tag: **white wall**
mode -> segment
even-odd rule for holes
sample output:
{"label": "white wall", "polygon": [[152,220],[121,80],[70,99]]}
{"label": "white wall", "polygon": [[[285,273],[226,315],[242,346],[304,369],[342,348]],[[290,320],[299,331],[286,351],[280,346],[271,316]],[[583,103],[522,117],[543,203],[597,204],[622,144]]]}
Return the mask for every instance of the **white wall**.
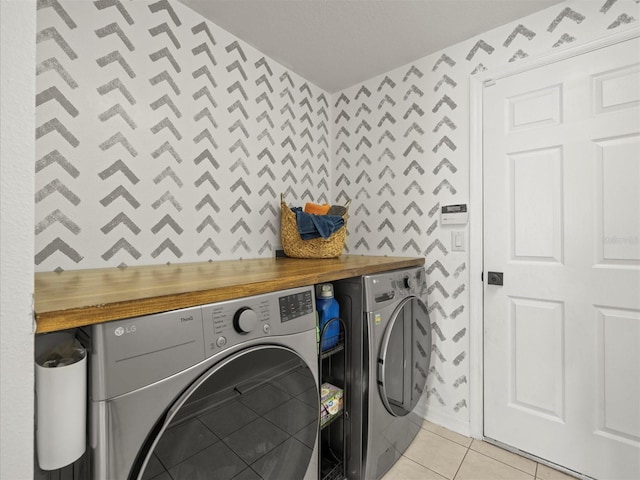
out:
{"label": "white wall", "polygon": [[35,56],[36,0],[1,0],[0,5],[0,56],[2,63],[0,74],[0,201],[1,208],[0,225],[1,304],[0,317],[0,375],[1,381],[0,404],[1,435],[0,448],[0,479],[5,480],[25,480],[33,478],[33,389],[34,385],[32,299],[33,292],[34,216],[34,174],[33,170],[35,117],[34,112],[35,81],[34,74]]}
{"label": "white wall", "polygon": [[299,205],[309,201],[327,201],[330,181],[329,139],[330,95],[180,3],[151,0],[118,3],[117,7],[98,2],[61,0],[55,3],[44,2],[37,12],[36,105],[36,158],[35,255],[36,271],[81,269],[246,258],[271,257],[279,244],[279,196],[282,191],[290,203]]}

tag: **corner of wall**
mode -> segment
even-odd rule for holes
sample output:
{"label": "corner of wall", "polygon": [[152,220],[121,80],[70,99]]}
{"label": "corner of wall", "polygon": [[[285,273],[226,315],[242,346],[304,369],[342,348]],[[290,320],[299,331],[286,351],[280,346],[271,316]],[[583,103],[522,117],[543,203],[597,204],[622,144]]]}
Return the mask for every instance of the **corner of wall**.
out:
{"label": "corner of wall", "polygon": [[0,235],[1,288],[2,308],[0,319],[0,364],[2,383],[0,402],[2,429],[0,448],[0,478],[28,479],[33,477],[34,392],[33,331],[33,276],[34,174],[33,170],[35,121],[34,114],[35,78],[36,0],[0,1],[0,56],[2,60],[0,79],[0,149],[1,153],[0,196],[2,208]]}

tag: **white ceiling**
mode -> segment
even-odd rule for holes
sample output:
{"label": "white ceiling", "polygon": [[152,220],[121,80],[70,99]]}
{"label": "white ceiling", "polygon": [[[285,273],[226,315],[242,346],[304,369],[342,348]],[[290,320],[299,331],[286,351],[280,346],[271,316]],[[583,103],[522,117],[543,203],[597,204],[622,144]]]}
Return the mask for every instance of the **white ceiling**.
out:
{"label": "white ceiling", "polygon": [[558,3],[563,0],[180,0],[211,21],[325,90],[335,92],[416,60],[424,56]]}

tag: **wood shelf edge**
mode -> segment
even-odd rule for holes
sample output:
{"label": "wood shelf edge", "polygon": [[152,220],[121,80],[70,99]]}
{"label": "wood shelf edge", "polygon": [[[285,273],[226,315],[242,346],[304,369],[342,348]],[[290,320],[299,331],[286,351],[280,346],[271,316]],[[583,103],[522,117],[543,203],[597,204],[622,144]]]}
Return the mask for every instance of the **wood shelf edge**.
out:
{"label": "wood shelf edge", "polygon": [[[72,305],[67,308],[38,308],[39,283],[36,281],[36,333],[46,333],[127,318],[134,317],[267,293],[293,288],[338,280],[386,271],[424,265],[424,257],[372,257],[356,255],[340,257],[337,261],[324,263],[312,261],[306,264],[304,260],[292,259],[276,262],[266,261],[269,259],[255,259],[256,263],[272,266],[272,270],[264,273],[265,278],[243,283],[242,277],[226,286],[198,289],[198,286],[183,292],[183,285],[176,284],[175,290],[159,294],[127,299],[101,302],[83,302],[78,300],[79,305]],[[101,273],[118,275],[113,269],[91,270],[91,274]],[[41,276],[46,282],[55,283],[56,277],[47,273]],[[83,272],[76,270],[74,274],[82,278]],[[251,260],[238,260],[238,266]],[[323,269],[311,268],[318,265],[327,267]],[[209,268],[207,264],[202,264],[202,268]],[[200,264],[191,264],[191,268]]]}

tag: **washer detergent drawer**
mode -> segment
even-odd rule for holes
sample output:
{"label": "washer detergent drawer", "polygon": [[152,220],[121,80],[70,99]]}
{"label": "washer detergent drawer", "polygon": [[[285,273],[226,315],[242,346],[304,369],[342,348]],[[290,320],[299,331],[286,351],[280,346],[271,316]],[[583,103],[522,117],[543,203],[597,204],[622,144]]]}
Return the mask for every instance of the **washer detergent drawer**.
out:
{"label": "washer detergent drawer", "polygon": [[91,381],[91,396],[93,401],[100,401],[121,395],[168,377],[204,360],[203,322],[200,307],[194,307],[143,317],[139,317],[92,326]]}

